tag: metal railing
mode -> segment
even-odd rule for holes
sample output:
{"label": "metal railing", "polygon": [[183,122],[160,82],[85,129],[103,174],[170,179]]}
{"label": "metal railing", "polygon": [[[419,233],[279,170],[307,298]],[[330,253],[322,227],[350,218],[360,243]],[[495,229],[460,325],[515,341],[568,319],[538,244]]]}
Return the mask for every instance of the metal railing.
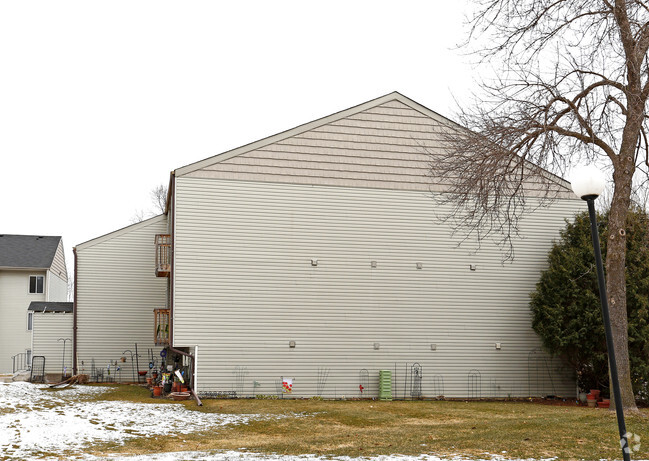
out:
{"label": "metal railing", "polygon": [[27,371],[31,370],[31,353],[26,352],[24,353],[20,353],[12,356],[12,363],[13,373],[23,371]]}

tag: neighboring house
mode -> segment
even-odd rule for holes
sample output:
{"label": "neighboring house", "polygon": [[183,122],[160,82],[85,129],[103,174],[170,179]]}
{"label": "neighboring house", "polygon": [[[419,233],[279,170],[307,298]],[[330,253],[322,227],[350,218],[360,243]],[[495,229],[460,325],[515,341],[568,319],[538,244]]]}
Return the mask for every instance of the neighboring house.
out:
{"label": "neighboring house", "polygon": [[31,348],[33,357],[44,357],[45,375],[50,375],[55,380],[62,377],[71,375],[72,367],[73,307],[73,302],[49,302],[33,301],[27,310],[32,314],[32,343]]}
{"label": "neighboring house", "polygon": [[430,178],[429,166],[441,144],[437,132],[452,122],[397,92],[173,171],[165,214],[76,246],[76,365],[88,369],[89,362],[112,363],[137,341],[140,351],[167,348],[191,355],[195,362],[194,386],[199,396],[235,392],[240,396],[282,393],[282,381],[292,381],[292,397],[378,397],[379,370],[391,370],[393,397],[516,397],[551,394],[573,396],[576,380],[562,364],[540,351],[541,342],[531,328],[529,296],[546,264],[548,250],[567,220],[584,205],[571,194],[568,182],[556,178],[557,200],[549,207],[535,207],[531,197],[528,202],[532,211],[521,219],[514,263],[502,265],[500,249],[487,240],[476,253],[476,242],[462,242],[441,219],[450,209],[440,203],[446,178]]}
{"label": "neighboring house", "polygon": [[61,236],[49,236],[11,235],[5,234],[0,237],[0,374],[7,374],[15,371],[27,369],[31,363],[32,347],[33,312],[28,310],[31,303],[35,301],[43,302],[58,301],[67,301],[68,279]]}

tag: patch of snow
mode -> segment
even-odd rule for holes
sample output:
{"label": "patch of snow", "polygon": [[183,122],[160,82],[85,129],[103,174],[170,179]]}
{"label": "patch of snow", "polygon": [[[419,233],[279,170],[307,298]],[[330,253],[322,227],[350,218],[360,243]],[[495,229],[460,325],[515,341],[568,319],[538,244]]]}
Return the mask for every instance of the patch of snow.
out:
{"label": "patch of snow", "polygon": [[266,419],[257,415],[235,415],[208,413],[188,410],[183,404],[145,404],[117,401],[87,401],[91,397],[95,397],[105,392],[108,388],[83,386],[51,392],[46,386],[27,383],[0,384],[0,453],[10,459],[24,459],[35,453],[50,453],[54,454],[73,453],[65,457],[83,456],[83,448],[93,443],[110,442],[121,443],[129,438],[160,436],[206,430],[230,424],[241,424],[254,419]]}
{"label": "patch of snow", "polygon": [[[309,416],[304,414],[296,414],[288,416],[238,415],[207,413],[191,410],[180,404],[150,404],[119,401],[95,401],[110,388],[97,386],[80,386],[52,391],[47,386],[22,382],[0,383],[0,452],[3,459],[72,459],[88,461],[110,460],[117,461],[174,461],[178,460],[199,461],[375,461],[465,461],[469,459],[461,456],[440,457],[426,454],[415,456],[396,455],[354,458],[346,457],[322,457],[312,454],[295,456],[278,454],[264,454],[241,451],[218,451],[202,452],[190,451],[131,456],[99,457],[84,454],[84,448],[96,443],[107,442],[122,443],[127,440],[138,437],[152,437],[203,431],[232,424],[242,424],[254,420]],[[483,461],[511,461],[503,456],[484,453]]]}

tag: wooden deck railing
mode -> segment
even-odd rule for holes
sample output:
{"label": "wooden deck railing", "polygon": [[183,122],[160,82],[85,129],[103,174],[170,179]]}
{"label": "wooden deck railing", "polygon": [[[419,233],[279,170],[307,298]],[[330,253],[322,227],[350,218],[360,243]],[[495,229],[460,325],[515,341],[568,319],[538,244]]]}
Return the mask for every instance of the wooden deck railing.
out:
{"label": "wooden deck railing", "polygon": [[155,236],[156,256],[156,277],[169,277],[171,268],[171,236],[168,234],[158,234]]}
{"label": "wooden deck railing", "polygon": [[154,309],[154,341],[155,345],[169,345],[169,325],[170,309]]}

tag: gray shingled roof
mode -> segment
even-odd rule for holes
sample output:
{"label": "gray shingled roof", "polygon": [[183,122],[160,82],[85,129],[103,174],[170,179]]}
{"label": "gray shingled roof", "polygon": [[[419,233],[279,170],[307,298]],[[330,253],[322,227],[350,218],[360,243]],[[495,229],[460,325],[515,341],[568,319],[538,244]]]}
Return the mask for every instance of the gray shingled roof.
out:
{"label": "gray shingled roof", "polygon": [[73,313],[73,302],[48,302],[34,301],[29,304],[28,311],[43,312],[60,312]]}
{"label": "gray shingled roof", "polygon": [[49,268],[52,264],[61,236],[40,236],[0,234],[0,267],[27,268]]}

